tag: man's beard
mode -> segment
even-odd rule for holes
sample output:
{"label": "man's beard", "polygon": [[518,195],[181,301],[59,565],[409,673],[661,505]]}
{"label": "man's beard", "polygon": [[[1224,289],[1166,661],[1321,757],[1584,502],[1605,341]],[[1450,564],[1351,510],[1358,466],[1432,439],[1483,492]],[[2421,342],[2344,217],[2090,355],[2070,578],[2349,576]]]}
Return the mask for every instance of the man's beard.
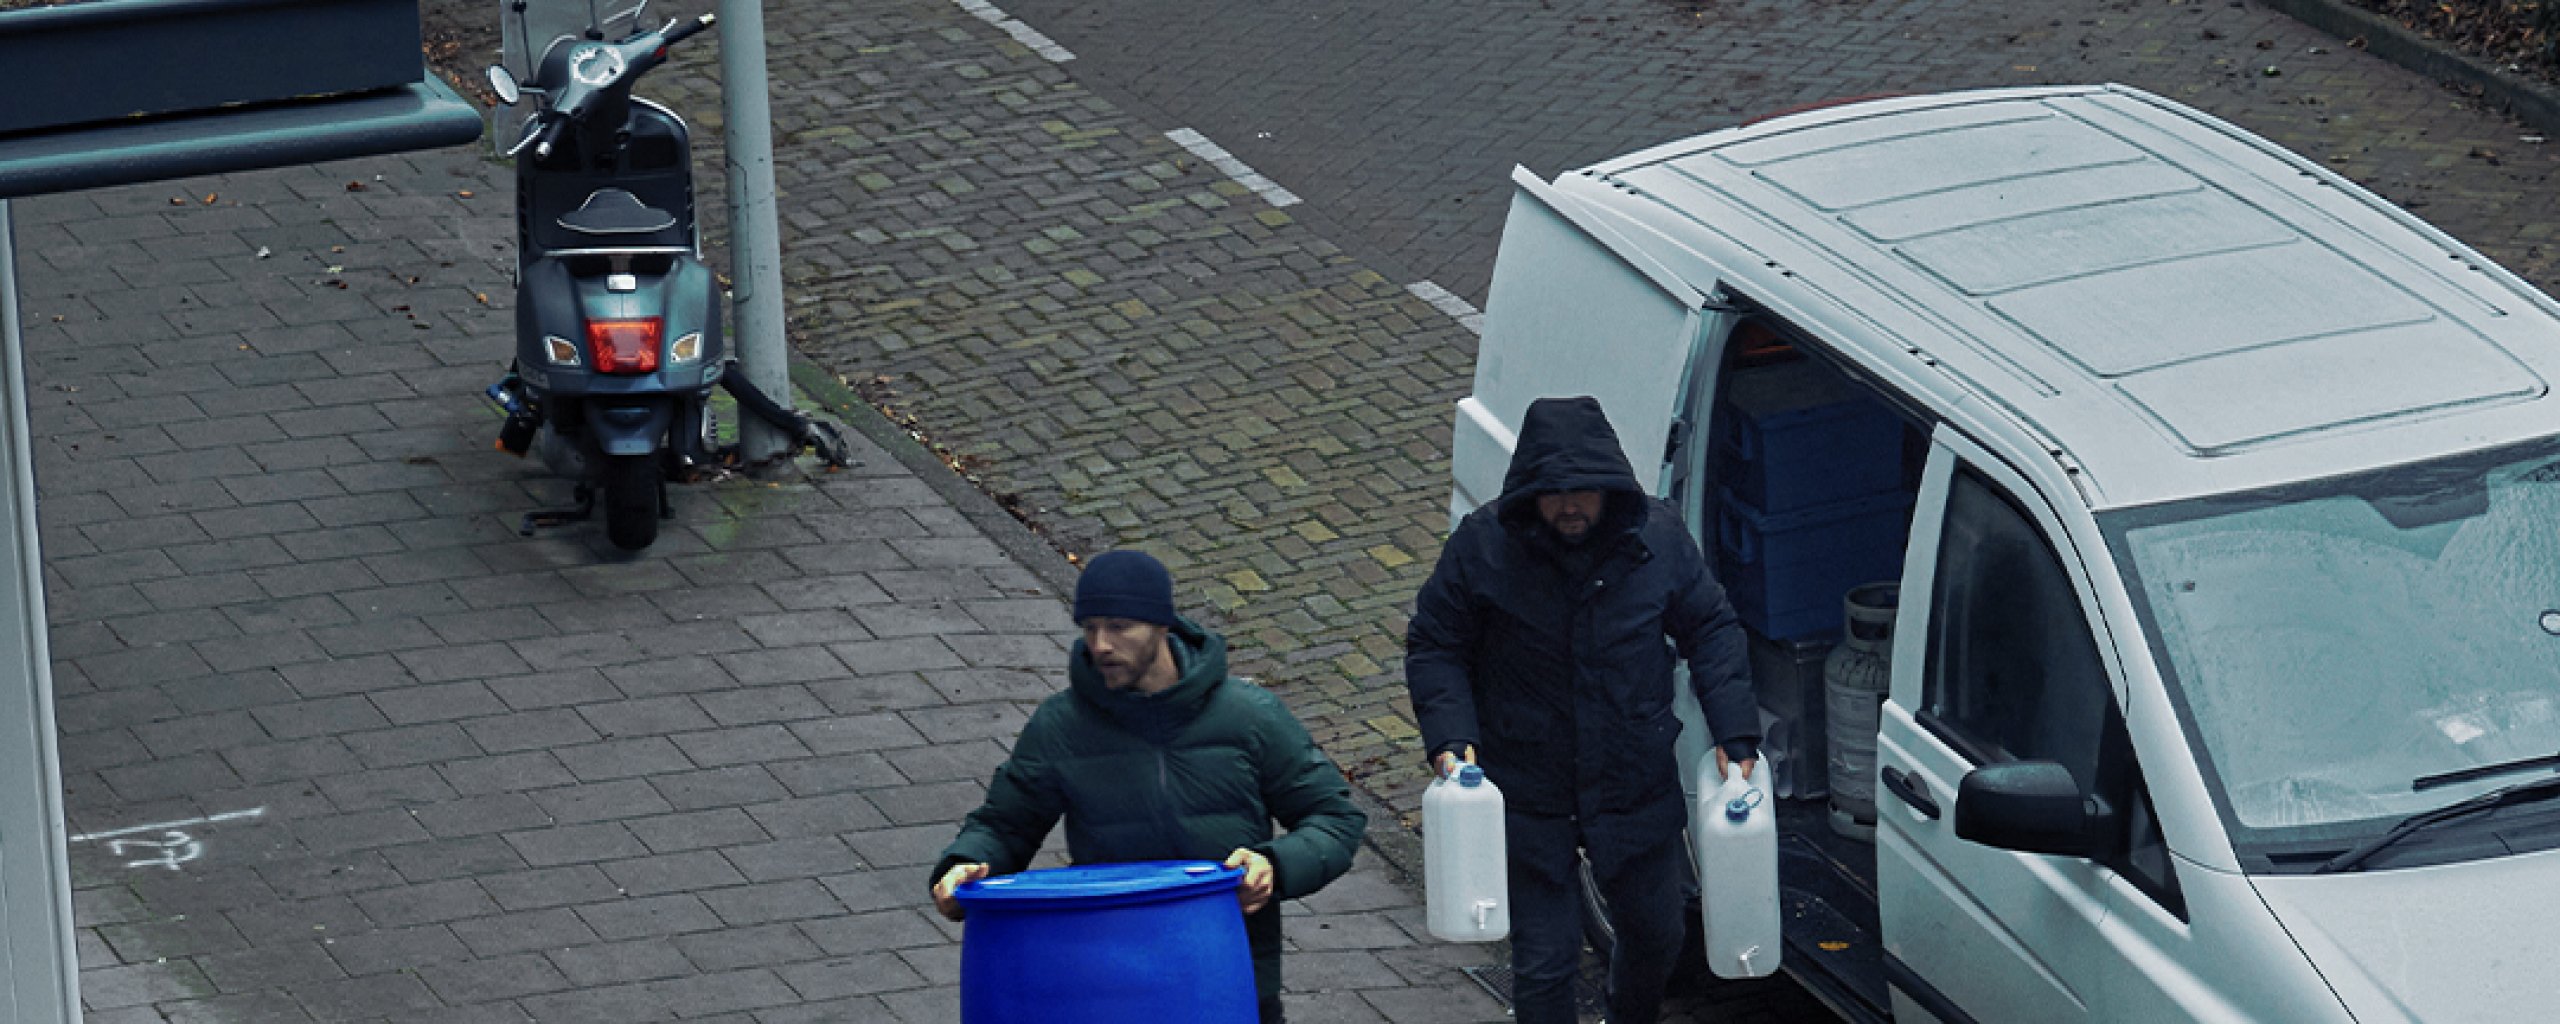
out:
{"label": "man's beard", "polygon": [[1114,689],[1125,689],[1133,686],[1147,675],[1163,655],[1162,647],[1160,643],[1149,651],[1143,659],[1115,665],[1096,660],[1095,667],[1102,676],[1107,686]]}

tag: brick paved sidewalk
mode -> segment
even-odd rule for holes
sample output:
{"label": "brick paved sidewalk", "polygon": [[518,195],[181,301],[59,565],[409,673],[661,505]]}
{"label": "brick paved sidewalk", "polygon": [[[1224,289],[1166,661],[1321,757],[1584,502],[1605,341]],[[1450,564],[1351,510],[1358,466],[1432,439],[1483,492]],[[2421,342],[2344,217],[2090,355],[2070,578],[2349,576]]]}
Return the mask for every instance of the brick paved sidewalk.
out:
{"label": "brick paved sidewalk", "polygon": [[[949,837],[1031,706],[1057,687],[1067,628],[1050,567],[1025,567],[908,464],[864,438],[850,473],[766,484],[740,479],[676,488],[677,518],[647,553],[619,556],[590,524],[516,537],[517,514],[565,498],[567,485],[489,447],[497,415],[478,394],[512,352],[510,184],[477,153],[449,152],[173,183],[15,203],[84,1000],[91,1023],[363,1021],[954,1021],[958,932],[923,907],[921,867]],[[1416,942],[1420,912],[1385,862],[1364,854],[1351,876],[1291,912],[1290,998],[1300,1021],[1486,1020],[1500,1011],[1451,966],[1485,954]]]}
{"label": "brick paved sidewalk", "polygon": [[[1448,316],[1363,265],[1191,152],[1083,90],[1067,72],[962,7],[938,0],[868,4],[858,20],[815,2],[770,5],[775,111],[793,342],[941,443],[976,482],[1022,509],[1069,553],[1139,543],[1167,559],[1190,601],[1242,640],[1241,668],[1282,692],[1332,753],[1370,790],[1409,813],[1421,781],[1398,671],[1404,616],[1444,530],[1448,412],[1473,364],[1473,336]],[[668,89],[688,110],[707,109],[716,95],[707,53],[671,70]]]}

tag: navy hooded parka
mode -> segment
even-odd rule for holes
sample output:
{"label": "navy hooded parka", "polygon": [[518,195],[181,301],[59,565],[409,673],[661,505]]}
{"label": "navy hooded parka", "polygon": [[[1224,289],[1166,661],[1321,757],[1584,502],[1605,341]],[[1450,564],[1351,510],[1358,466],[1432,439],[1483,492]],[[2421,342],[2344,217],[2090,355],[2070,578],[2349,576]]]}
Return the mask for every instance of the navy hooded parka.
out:
{"label": "navy hooded parka", "polygon": [[[1510,817],[1513,861],[1566,869],[1577,837],[1600,872],[1675,836],[1687,821],[1673,747],[1681,725],[1673,712],[1675,659],[1687,659],[1691,682],[1713,739],[1733,752],[1757,739],[1758,725],[1743,631],[1725,595],[1672,506],[1644,494],[1598,401],[1581,397],[1539,399],[1525,413],[1500,497],[1470,514],[1453,531],[1420,594],[1407,637],[1406,679],[1427,752],[1473,746],[1488,778],[1502,790]],[[1537,514],[1537,494],[1579,490],[1604,491],[1604,513],[1579,545],[1564,542]]]}

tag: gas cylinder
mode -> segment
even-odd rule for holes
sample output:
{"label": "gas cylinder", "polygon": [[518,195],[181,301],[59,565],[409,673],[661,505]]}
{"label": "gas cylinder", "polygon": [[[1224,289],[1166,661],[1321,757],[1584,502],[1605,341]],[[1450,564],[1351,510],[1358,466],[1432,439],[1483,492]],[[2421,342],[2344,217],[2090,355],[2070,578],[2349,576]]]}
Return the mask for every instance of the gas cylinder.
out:
{"label": "gas cylinder", "polygon": [[1828,774],[1831,825],[1836,833],[1855,839],[1872,841],[1875,817],[1876,745],[1881,705],[1889,691],[1893,626],[1898,604],[1898,583],[1878,582],[1855,587],[1844,597],[1845,625],[1842,641],[1828,654],[1823,669],[1828,738]]}
{"label": "gas cylinder", "polygon": [[1508,937],[1509,919],[1504,801],[1500,793],[1475,764],[1462,764],[1455,773],[1433,780],[1422,797],[1428,931],[1439,939],[1457,942],[1490,942]]}
{"label": "gas cylinder", "polygon": [[[1698,834],[1693,837],[1701,895],[1705,956],[1712,973],[1727,980],[1768,976],[1779,967],[1782,945],[1777,868],[1775,809],[1762,788],[1743,775],[1739,764],[1728,765],[1721,785],[1710,785],[1715,765],[1712,758],[1701,763],[1697,806],[1692,810]],[[1766,769],[1755,767],[1754,777],[1766,774]]]}

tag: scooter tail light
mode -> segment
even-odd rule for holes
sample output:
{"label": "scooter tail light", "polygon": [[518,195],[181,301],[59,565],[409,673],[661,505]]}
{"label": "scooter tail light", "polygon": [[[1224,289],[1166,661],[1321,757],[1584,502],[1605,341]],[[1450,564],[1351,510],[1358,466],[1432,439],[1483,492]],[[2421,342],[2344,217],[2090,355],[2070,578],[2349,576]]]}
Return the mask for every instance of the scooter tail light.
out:
{"label": "scooter tail light", "polygon": [[544,340],[549,360],[555,365],[570,366],[582,366],[582,360],[578,348],[567,339],[556,336],[545,336]]}
{"label": "scooter tail light", "polygon": [[620,374],[654,373],[660,367],[663,318],[644,318],[589,321],[586,328],[588,344],[598,372]]}
{"label": "scooter tail light", "polygon": [[678,338],[669,350],[669,361],[674,364],[684,364],[693,362],[699,359],[701,355],[702,333],[694,332]]}

